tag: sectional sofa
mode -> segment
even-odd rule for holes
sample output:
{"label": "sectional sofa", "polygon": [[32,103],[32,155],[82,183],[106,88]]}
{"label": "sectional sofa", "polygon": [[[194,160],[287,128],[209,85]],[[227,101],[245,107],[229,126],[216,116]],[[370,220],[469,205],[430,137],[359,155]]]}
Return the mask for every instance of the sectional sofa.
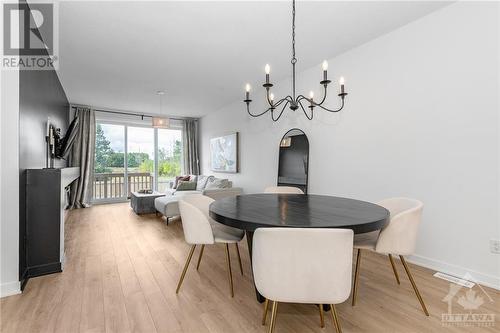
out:
{"label": "sectional sofa", "polygon": [[202,194],[210,197],[216,200],[226,197],[235,196],[242,193],[242,189],[238,187],[232,187],[232,182],[226,179],[217,178],[213,176],[198,175],[200,176],[190,175],[189,181],[193,181],[196,182],[196,190],[180,191],[174,188],[174,182],[170,182],[170,188],[165,191],[165,196],[159,197],[155,199],[155,206],[157,213],[161,214],[167,218],[167,225],[171,218],[180,215],[178,205],[179,198],[191,194]]}

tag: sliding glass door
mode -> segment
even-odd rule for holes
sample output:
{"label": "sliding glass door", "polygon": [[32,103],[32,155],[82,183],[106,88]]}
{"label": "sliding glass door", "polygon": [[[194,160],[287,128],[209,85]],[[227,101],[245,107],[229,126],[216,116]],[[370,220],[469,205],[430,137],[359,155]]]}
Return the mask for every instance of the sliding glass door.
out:
{"label": "sliding glass door", "polygon": [[96,122],[96,144],[93,191],[93,201],[97,203],[124,201],[130,197],[131,192],[146,189],[156,190],[162,192],[168,188],[170,182],[178,175],[182,174],[182,131],[178,129],[155,129],[149,126],[136,126],[132,125],[102,122]]}
{"label": "sliding glass door", "polygon": [[155,146],[154,129],[145,127],[128,127],[127,142],[127,168],[128,190],[128,196],[130,196],[132,191],[147,190],[154,190],[154,183]]}
{"label": "sliding glass door", "polygon": [[158,186],[157,187],[158,191],[163,192],[169,187],[169,183],[177,175],[181,175],[182,165],[182,134],[180,130],[166,129],[158,129],[157,136],[157,154],[158,158],[157,171]]}
{"label": "sliding glass door", "polygon": [[126,181],[125,174],[125,126],[121,125],[101,123],[96,123],[95,153],[93,195],[94,201],[113,201],[126,199],[127,195],[124,189]]}

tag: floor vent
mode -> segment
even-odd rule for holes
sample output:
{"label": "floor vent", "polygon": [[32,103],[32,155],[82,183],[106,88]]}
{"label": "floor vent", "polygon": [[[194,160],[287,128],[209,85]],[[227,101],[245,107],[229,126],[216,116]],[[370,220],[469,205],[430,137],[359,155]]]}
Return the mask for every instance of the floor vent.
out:
{"label": "floor vent", "polygon": [[451,282],[460,285],[464,287],[471,288],[475,285],[475,283],[468,280],[463,279],[450,275],[441,272],[437,272],[432,276]]}

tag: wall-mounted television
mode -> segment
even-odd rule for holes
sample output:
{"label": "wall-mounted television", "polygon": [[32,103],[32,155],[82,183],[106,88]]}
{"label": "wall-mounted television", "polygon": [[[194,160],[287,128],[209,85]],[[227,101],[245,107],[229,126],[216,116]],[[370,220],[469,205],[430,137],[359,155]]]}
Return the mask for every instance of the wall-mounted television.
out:
{"label": "wall-mounted television", "polygon": [[69,153],[77,135],[77,126],[79,121],[79,117],[75,117],[69,126],[65,136],[55,141],[55,157],[58,158],[65,159]]}
{"label": "wall-mounted television", "polygon": [[47,122],[47,134],[46,138],[47,146],[47,167],[49,167],[48,163],[50,158],[50,167],[54,167],[52,162],[54,158],[61,159],[66,159],[69,153],[77,135],[77,129],[79,120],[78,117],[75,117],[69,126],[64,137],[61,136],[61,132],[60,128],[55,128],[50,122],[50,118]]}

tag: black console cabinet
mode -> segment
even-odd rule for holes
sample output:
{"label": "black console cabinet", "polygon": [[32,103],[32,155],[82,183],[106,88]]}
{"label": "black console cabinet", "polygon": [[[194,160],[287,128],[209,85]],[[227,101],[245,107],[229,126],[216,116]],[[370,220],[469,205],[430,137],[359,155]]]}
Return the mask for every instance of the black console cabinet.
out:
{"label": "black console cabinet", "polygon": [[33,277],[62,271],[64,263],[64,234],[65,210],[67,203],[67,192],[69,185],[79,177],[80,170],[77,166],[72,168],[48,169],[26,169],[26,226],[25,245],[27,269],[25,278]]}

